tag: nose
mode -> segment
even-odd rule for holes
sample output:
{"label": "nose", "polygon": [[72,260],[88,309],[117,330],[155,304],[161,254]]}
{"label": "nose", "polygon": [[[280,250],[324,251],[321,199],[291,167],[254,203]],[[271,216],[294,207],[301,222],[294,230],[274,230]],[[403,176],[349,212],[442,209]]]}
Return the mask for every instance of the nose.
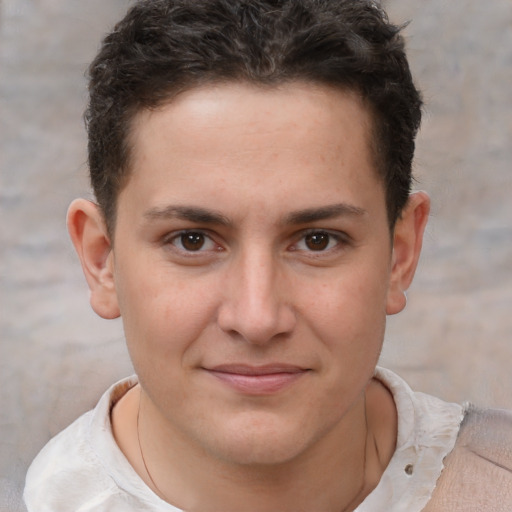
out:
{"label": "nose", "polygon": [[247,251],[234,261],[226,272],[227,276],[223,284],[224,289],[223,300],[218,312],[218,324],[223,331],[254,345],[263,345],[289,335],[294,329],[296,322],[296,315],[292,306],[285,298],[288,294],[284,273],[272,256],[260,248],[253,251]]}

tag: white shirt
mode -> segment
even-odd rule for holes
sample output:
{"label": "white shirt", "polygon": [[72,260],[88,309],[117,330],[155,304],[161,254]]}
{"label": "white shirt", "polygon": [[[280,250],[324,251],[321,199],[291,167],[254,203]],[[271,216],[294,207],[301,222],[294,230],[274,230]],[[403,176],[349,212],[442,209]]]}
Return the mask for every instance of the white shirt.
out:
{"label": "white shirt", "polygon": [[[27,474],[24,498],[29,512],[129,512],[180,512],[178,509],[160,499],[143,481],[129,463],[114,440],[110,418],[111,407],[137,382],[136,377],[131,377],[115,384],[103,395],[95,409],[83,415],[48,443],[33,462]],[[443,468],[443,459],[453,449],[464,413],[463,406],[447,403],[428,395],[412,391],[402,379],[389,370],[377,368],[375,376],[391,390],[398,412],[398,433],[396,450],[378,485],[357,508],[355,512],[420,512],[428,502]]]}

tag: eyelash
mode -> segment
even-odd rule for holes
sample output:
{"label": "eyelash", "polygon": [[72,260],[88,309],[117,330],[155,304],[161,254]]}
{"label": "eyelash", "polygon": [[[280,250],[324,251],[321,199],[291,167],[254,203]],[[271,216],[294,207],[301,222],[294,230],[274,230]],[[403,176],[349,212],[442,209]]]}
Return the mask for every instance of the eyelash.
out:
{"label": "eyelash", "polygon": [[[301,233],[297,241],[291,246],[289,250],[296,251],[301,251],[315,257],[320,257],[323,255],[331,254],[350,244],[350,238],[346,233],[340,232],[334,232],[329,230],[312,228]],[[327,247],[317,251],[310,248],[302,249],[296,247],[301,243],[306,244],[308,236],[313,236],[315,235],[319,235],[328,237],[328,245]],[[329,246],[334,242],[334,246]]]}
{"label": "eyelash", "polygon": [[[218,251],[222,249],[220,245],[216,243],[212,236],[205,231],[200,229],[190,229],[188,230],[183,230],[179,232],[172,233],[164,237],[163,244],[166,246],[172,245],[178,251],[189,256],[200,255],[203,253],[209,251],[202,248],[204,244],[212,244],[216,247],[208,250]],[[188,235],[190,236],[197,235],[203,237],[205,243],[196,250],[190,250],[184,247],[183,246],[184,237]],[[181,242],[182,247],[181,248],[176,245],[175,242]]]}
{"label": "eyelash", "polygon": [[[330,254],[345,247],[350,243],[350,239],[348,235],[342,232],[333,232],[328,230],[312,228],[301,232],[297,237],[296,241],[287,249],[292,252],[299,251],[314,257],[320,257],[323,255]],[[216,242],[212,236],[207,231],[199,229],[189,229],[169,234],[163,238],[163,244],[166,246],[172,245],[176,251],[190,257],[197,257],[211,251],[218,252],[222,251],[222,246]],[[183,246],[184,239],[187,235],[191,236],[196,235],[203,237],[203,244],[200,245],[197,250],[188,249]],[[319,244],[319,250],[315,250],[310,248],[300,248],[299,245],[308,243],[307,238],[315,236],[327,237],[327,246],[322,248],[321,245],[321,237],[318,241],[309,240]],[[203,249],[204,245],[210,245],[210,248]],[[181,247],[177,246],[176,242],[180,243]],[[191,237],[190,242],[195,242]]]}

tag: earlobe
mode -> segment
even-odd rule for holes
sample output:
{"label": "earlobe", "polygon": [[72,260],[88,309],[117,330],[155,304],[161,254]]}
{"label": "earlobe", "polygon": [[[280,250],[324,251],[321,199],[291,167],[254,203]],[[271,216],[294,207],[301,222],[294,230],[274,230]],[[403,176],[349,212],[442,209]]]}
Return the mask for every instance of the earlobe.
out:
{"label": "earlobe", "polygon": [[90,290],[90,302],[93,309],[99,316],[108,319],[118,318],[120,315],[115,286],[113,270],[113,254],[110,241],[102,214],[97,205],[85,199],[78,199],[73,201],[68,210],[67,219],[68,230],[73,244],[81,262],[83,271]]}
{"label": "earlobe", "polygon": [[396,314],[403,310],[407,301],[405,293],[412,281],[418,262],[422,246],[423,236],[428,219],[430,208],[430,197],[424,192],[414,192],[410,197],[402,213],[395,226],[393,240],[393,250],[391,274],[386,307],[387,315]]}

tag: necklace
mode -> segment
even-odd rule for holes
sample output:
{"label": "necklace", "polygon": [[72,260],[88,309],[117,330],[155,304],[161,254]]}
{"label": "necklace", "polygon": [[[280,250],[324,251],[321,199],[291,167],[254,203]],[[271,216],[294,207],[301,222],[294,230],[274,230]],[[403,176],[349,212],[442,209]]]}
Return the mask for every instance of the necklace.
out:
{"label": "necklace", "polygon": [[368,424],[366,402],[366,390],[364,396],[364,408],[365,430],[365,440],[363,448],[363,468],[360,486],[352,499],[340,512],[349,512],[354,510],[354,506],[358,506],[360,496],[364,489],[366,481],[367,452],[368,436],[369,435],[368,428]]}
{"label": "necklace", "polygon": [[[368,425],[366,405],[366,394],[365,392],[364,399],[365,436],[365,440],[363,450],[363,467],[361,483],[357,491],[354,496],[346,506],[340,512],[348,512],[353,509],[352,507],[354,503],[359,497],[363,490],[365,485],[366,479],[367,452],[368,432]],[[140,454],[146,474],[151,482],[159,497],[165,501],[165,496],[155,482],[146,463],[141,443],[139,422],[140,418],[140,397],[138,407],[136,422],[137,437]]]}
{"label": "necklace", "polygon": [[137,437],[139,449],[144,468],[147,475],[158,495],[165,500],[164,495],[156,484],[148,468],[147,464],[145,460],[141,443],[140,434],[139,420],[140,416],[140,397],[139,400],[136,425],[137,429]]}

